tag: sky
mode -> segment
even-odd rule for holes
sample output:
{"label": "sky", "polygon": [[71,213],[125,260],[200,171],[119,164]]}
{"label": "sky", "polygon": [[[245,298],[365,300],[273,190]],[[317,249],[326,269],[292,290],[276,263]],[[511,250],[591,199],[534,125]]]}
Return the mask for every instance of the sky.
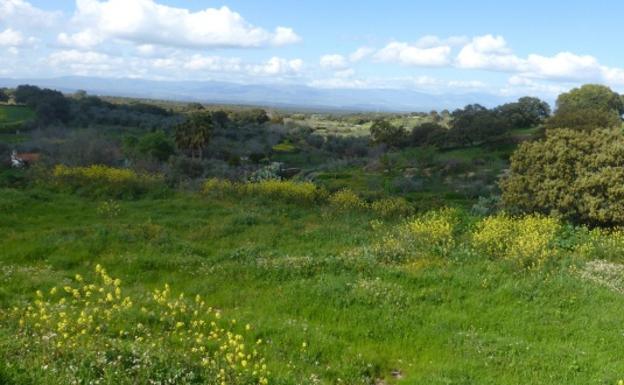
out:
{"label": "sky", "polygon": [[408,89],[438,94],[481,92],[510,97],[529,95],[547,98],[584,83],[603,83],[620,92],[624,91],[624,52],[618,44],[623,32],[620,19],[624,11],[623,1],[587,1],[569,0],[564,3],[529,0],[511,2],[475,0],[463,2],[446,0],[428,1],[361,1],[151,0],[0,0],[0,78],[49,78],[69,75],[162,80],[215,80],[251,84],[291,84],[330,89]]}

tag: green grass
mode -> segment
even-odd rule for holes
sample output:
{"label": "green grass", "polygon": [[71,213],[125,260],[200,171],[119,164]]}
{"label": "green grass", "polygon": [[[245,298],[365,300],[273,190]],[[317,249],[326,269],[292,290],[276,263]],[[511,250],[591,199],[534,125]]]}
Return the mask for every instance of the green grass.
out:
{"label": "green grass", "polygon": [[[423,256],[410,263],[381,264],[360,251],[383,235],[383,229],[373,230],[369,223],[374,218],[370,212],[335,213],[327,207],[304,207],[249,198],[215,200],[184,193],[165,200],[122,201],[118,216],[101,214],[102,202],[39,190],[20,190],[0,189],[0,307],[6,308],[34,298],[34,291],[62,284],[77,273],[89,278],[96,263],[104,265],[113,277],[119,277],[132,294],[169,283],[173,291],[202,296],[225,315],[253,325],[256,336],[267,341],[265,351],[274,384],[302,384],[317,378],[322,383],[373,383],[381,377],[388,383],[440,385],[445,384],[616,384],[624,375],[622,324],[624,305],[622,295],[581,279],[563,263],[542,271],[518,272],[497,261],[475,255]],[[0,364],[0,383],[14,384],[13,372]],[[12,344],[12,336],[0,330],[0,347]]]}
{"label": "green grass", "polygon": [[5,131],[13,131],[17,128],[22,124],[34,118],[35,115],[33,110],[27,107],[21,106],[8,105],[4,105],[0,104],[0,132]]}

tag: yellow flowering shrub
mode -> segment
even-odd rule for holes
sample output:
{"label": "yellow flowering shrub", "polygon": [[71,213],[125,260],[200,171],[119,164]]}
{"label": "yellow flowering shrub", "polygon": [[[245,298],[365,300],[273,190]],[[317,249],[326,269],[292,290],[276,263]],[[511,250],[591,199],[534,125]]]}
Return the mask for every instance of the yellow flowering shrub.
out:
{"label": "yellow flowering shrub", "polygon": [[556,254],[556,250],[552,244],[561,228],[561,223],[556,218],[537,215],[532,215],[516,218],[503,214],[488,217],[479,222],[472,236],[472,244],[477,251],[482,252],[491,257],[510,260],[524,267],[539,267],[549,258]]}
{"label": "yellow flowering shrub", "polygon": [[373,211],[378,215],[384,217],[403,216],[407,216],[413,213],[413,208],[406,199],[399,197],[392,197],[379,200],[372,202],[370,206]]}
{"label": "yellow flowering shrub", "polygon": [[283,200],[291,202],[310,203],[315,201],[324,194],[316,185],[310,182],[301,182],[277,180],[266,180],[255,183],[250,183],[244,184],[244,189],[246,194],[251,195],[274,199]]}
{"label": "yellow flowering shrub", "polygon": [[340,210],[359,210],[367,208],[368,204],[354,192],[348,189],[342,189],[332,194],[329,198],[329,202],[331,206]]}
{"label": "yellow flowering shrub", "polygon": [[211,194],[220,196],[224,196],[232,193],[235,191],[235,187],[233,183],[229,180],[214,178],[212,178],[205,181],[202,186],[202,192],[206,194]]}
{"label": "yellow flowering shrub", "polygon": [[93,283],[87,282],[78,274],[72,282],[45,292],[37,291],[35,301],[0,313],[0,324],[4,330],[11,330],[13,343],[0,349],[0,360],[12,363],[4,376],[15,375],[26,376],[29,383],[88,384],[206,384],[267,384],[269,372],[258,350],[262,340],[253,341],[249,337],[251,326],[238,327],[235,320],[224,320],[220,311],[207,306],[200,295],[188,300],[182,293],[174,297],[169,286],[133,298],[125,293],[120,280],[110,277],[99,264],[96,268],[97,280]]}
{"label": "yellow flowering shrub", "polygon": [[460,221],[459,210],[451,208],[444,209],[427,212],[423,215],[411,218],[384,236],[381,241],[375,244],[373,249],[376,254],[387,260],[399,261],[406,260],[418,255],[427,254],[447,255],[455,245],[455,233]]}
{"label": "yellow flowering shrub", "polygon": [[302,182],[272,179],[249,183],[236,183],[225,180],[215,179],[210,179],[203,183],[202,191],[206,194],[225,195],[230,194],[252,196],[298,203],[310,203],[325,198],[325,191],[314,184],[310,182]]}
{"label": "yellow flowering shrub", "polygon": [[158,175],[138,174],[132,170],[128,169],[116,168],[99,165],[94,165],[86,167],[70,167],[62,165],[56,165],[52,172],[52,177],[53,185],[62,190],[68,190],[72,192],[77,192],[92,196],[104,196],[122,198],[135,198],[153,191],[164,187],[164,180],[162,176]]}

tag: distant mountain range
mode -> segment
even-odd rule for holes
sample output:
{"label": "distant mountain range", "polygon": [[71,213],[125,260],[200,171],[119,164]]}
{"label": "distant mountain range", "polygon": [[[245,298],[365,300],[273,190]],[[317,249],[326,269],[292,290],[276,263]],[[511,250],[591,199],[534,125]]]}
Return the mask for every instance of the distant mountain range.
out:
{"label": "distant mountain range", "polygon": [[71,77],[31,79],[0,79],[0,87],[14,87],[21,84],[30,84],[58,90],[69,93],[79,90],[84,90],[91,94],[105,96],[118,96],[222,104],[256,105],[269,107],[331,111],[387,111],[398,112],[415,111],[415,112],[458,108],[471,103],[477,103],[487,106],[494,106],[511,100],[487,93],[463,93],[431,94],[405,89],[327,89],[315,88],[303,85],[281,85],[245,84],[211,81],[166,81],[131,79],[117,79],[90,77]]}

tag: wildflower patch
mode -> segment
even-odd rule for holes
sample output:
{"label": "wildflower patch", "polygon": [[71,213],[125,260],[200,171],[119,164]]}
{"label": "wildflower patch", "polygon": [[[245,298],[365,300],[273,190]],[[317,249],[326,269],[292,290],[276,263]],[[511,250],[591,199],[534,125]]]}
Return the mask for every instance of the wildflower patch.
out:
{"label": "wildflower patch", "polygon": [[97,280],[91,284],[78,274],[72,282],[45,292],[37,291],[33,302],[0,313],[0,326],[11,334],[13,342],[0,348],[0,361],[5,362],[2,374],[20,376],[21,380],[34,383],[58,383],[137,384],[159,383],[192,384],[200,383],[215,384],[267,384],[269,373],[259,351],[263,341],[250,339],[252,326],[238,326],[235,320],[225,320],[220,311],[207,306],[202,297],[186,298],[183,293],[174,297],[168,285],[141,296],[131,297],[123,290],[121,281],[108,275],[105,269],[98,265],[96,269]]}

